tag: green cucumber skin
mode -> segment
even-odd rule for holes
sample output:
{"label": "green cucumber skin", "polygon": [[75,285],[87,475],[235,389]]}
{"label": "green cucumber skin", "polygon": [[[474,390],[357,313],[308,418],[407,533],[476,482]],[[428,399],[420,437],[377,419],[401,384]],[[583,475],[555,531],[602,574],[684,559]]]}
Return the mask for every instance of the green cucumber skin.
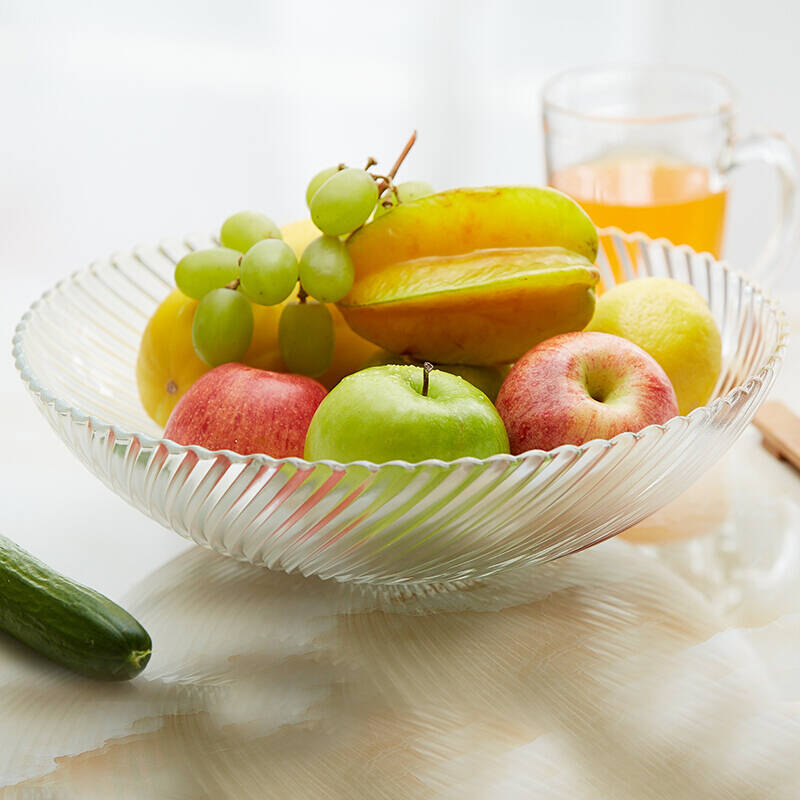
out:
{"label": "green cucumber skin", "polygon": [[104,596],[55,572],[5,537],[0,536],[0,629],[28,645],[41,654],[78,673],[94,679],[111,681],[131,679],[140,673],[148,663],[152,646],[150,636],[133,616]]}

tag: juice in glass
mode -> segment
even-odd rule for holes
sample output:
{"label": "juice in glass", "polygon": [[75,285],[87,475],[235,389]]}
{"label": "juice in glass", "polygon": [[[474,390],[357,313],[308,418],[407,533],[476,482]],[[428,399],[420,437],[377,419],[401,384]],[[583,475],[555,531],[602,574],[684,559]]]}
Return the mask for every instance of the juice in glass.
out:
{"label": "juice in glass", "polygon": [[650,156],[626,156],[605,159],[569,167],[554,173],[550,180],[551,184],[576,199],[586,211],[598,227],[614,226],[630,232],[641,231],[654,238],[664,237],[677,244],[689,244],[694,250],[711,252],[718,259],[721,254],[727,191],[713,189],[707,167],[660,159]]}

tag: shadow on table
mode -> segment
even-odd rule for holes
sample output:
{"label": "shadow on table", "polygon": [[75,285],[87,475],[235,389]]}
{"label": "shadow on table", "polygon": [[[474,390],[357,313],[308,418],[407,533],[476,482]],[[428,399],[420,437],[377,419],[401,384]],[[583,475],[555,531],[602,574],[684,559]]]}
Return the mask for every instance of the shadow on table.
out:
{"label": "shadow on table", "polygon": [[612,542],[558,562],[456,587],[370,589],[265,571],[196,548],[164,566],[138,586],[126,603],[152,633],[155,654],[145,674],[129,685],[100,685],[68,675],[4,641],[0,675],[5,700],[0,725],[0,772],[7,786],[0,798],[349,798],[550,798],[800,797],[800,725],[745,636],[729,629],[699,592],[634,546]]}
{"label": "shadow on table", "polygon": [[768,624],[778,616],[800,610],[800,488],[797,473],[789,465],[774,458],[760,446],[758,432],[751,428],[725,457],[685,493],[647,519],[620,535],[621,539],[636,544],[700,592],[713,608],[725,617],[729,625],[751,628]]}

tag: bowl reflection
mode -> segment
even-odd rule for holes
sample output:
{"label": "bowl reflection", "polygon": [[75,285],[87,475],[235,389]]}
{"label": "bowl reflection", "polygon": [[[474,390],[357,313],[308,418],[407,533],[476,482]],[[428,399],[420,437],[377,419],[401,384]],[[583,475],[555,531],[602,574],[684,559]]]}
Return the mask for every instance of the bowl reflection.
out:
{"label": "bowl reflection", "polygon": [[6,642],[0,677],[8,702],[1,720],[0,774],[17,787],[0,792],[0,797],[129,798],[222,798],[485,797],[658,798],[742,796],[795,798],[800,790],[795,756],[800,746],[799,720],[784,703],[769,666],[751,645],[752,632],[733,630],[698,591],[637,546],[616,542],[550,564],[516,569],[488,579],[426,588],[351,585],[254,568],[200,549],[191,550],[152,574],[132,592],[126,603],[152,633],[155,654],[145,674],[129,685],[104,686],[70,676]]}

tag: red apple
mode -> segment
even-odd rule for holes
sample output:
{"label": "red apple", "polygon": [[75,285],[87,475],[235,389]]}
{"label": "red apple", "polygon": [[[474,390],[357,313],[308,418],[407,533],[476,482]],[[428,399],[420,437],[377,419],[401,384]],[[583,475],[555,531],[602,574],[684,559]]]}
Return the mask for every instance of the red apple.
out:
{"label": "red apple", "polygon": [[167,421],[164,436],[180,444],[202,446],[211,450],[229,449],[241,454],[264,453],[277,458],[303,455],[306,434],[313,415],[327,392],[321,384],[308,377],[262,370],[235,363],[226,363],[207,372],[194,383],[178,402]]}
{"label": "red apple", "polygon": [[651,424],[660,424],[679,414],[675,392],[665,372],[649,354],[628,340],[609,334],[583,331],[558,335],[539,344],[517,361],[501,386],[496,405],[507,429],[512,453],[517,454],[533,449],[548,450],[563,444],[579,445],[594,438],[610,438],[624,431],[636,432]]}

